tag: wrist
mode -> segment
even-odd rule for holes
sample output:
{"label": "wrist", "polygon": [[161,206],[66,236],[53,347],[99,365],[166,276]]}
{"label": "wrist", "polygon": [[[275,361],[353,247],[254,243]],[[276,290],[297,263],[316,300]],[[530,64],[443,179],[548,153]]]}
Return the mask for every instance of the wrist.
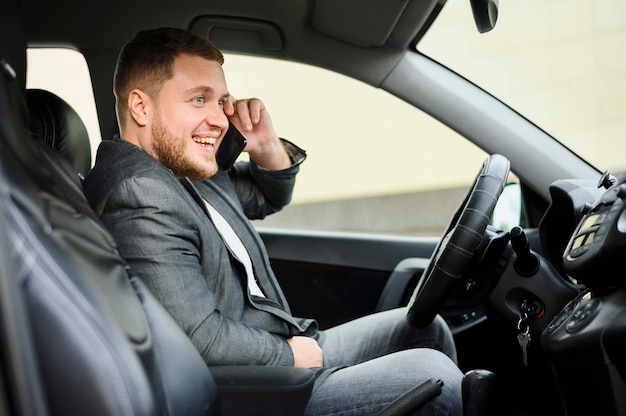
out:
{"label": "wrist", "polygon": [[269,170],[282,170],[291,166],[293,162],[288,149],[280,138],[277,138],[267,143],[261,148],[256,149],[254,152],[250,152],[250,158],[255,164],[264,169]]}

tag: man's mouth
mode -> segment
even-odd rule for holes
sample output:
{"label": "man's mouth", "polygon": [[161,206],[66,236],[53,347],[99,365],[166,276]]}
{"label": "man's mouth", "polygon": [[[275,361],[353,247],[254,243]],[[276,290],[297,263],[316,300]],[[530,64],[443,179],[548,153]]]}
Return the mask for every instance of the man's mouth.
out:
{"label": "man's mouth", "polygon": [[195,142],[206,147],[210,146],[214,147],[217,141],[217,139],[213,137],[195,136],[194,135],[193,139]]}

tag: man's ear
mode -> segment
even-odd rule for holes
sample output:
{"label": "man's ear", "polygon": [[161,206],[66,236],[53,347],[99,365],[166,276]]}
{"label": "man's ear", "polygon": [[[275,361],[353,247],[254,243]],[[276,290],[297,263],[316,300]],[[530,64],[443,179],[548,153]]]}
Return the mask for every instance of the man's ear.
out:
{"label": "man's ear", "polygon": [[150,106],[151,104],[150,97],[142,91],[138,89],[133,89],[130,93],[128,97],[128,104],[129,112],[135,123],[140,126],[144,126],[148,123],[149,117]]}

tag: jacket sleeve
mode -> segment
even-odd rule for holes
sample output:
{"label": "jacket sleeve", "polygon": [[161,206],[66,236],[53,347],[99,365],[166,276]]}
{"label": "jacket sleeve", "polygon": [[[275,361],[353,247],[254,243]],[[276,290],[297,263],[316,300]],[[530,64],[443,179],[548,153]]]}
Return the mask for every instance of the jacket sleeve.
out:
{"label": "jacket sleeve", "polygon": [[245,215],[251,220],[262,219],[269,215],[279,211],[291,202],[296,176],[300,169],[300,165],[306,158],[306,152],[302,149],[285,139],[281,139],[291,158],[292,166],[282,170],[276,171],[266,170],[250,161],[242,162],[237,162],[229,172],[230,178],[235,188],[236,193],[242,205]]}
{"label": "jacket sleeve", "polygon": [[[209,244],[217,250],[224,246],[220,242],[201,241],[198,221],[204,214],[200,207],[181,186],[178,195],[170,187],[164,186],[162,178],[135,177],[122,182],[110,195],[102,206],[101,218],[116,239],[120,253],[128,262],[132,272],[139,277],[184,330],[209,365],[293,365],[293,356],[285,337],[246,325],[240,320],[230,318],[218,310],[215,290],[204,277],[201,256],[202,244]],[[232,273],[232,268],[216,265],[214,269],[224,273]],[[211,261],[223,261],[225,257],[218,253]]]}

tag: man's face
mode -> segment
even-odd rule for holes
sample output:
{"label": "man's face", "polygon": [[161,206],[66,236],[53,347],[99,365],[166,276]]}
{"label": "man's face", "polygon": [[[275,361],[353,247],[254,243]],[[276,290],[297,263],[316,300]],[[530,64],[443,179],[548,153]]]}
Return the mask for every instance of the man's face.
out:
{"label": "man's face", "polygon": [[219,63],[195,56],[181,55],[176,59],[173,77],[164,83],[159,96],[155,103],[155,111],[152,118],[151,130],[152,134],[152,156],[174,172],[177,177],[186,177],[195,182],[205,179],[215,174],[218,169],[215,157],[215,152],[221,139],[228,128],[228,120],[223,110],[223,101],[228,95],[223,69]]}

